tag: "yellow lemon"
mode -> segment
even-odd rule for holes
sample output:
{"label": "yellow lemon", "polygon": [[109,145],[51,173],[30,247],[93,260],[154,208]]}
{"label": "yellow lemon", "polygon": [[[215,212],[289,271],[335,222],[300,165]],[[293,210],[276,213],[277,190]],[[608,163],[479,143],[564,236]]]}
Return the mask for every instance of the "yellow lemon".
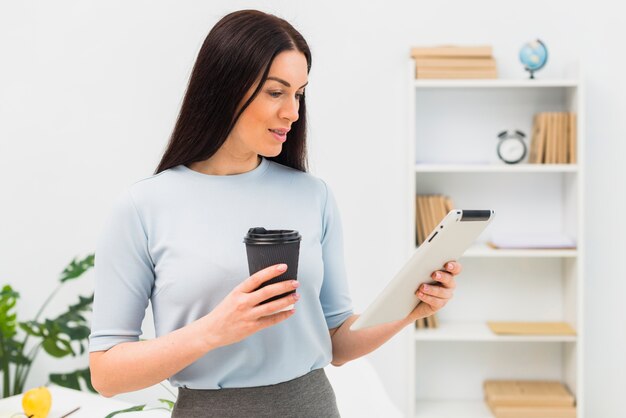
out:
{"label": "yellow lemon", "polygon": [[30,418],[46,418],[50,410],[52,401],[51,394],[47,387],[44,386],[32,389],[24,393],[22,397],[22,405],[24,413]]}

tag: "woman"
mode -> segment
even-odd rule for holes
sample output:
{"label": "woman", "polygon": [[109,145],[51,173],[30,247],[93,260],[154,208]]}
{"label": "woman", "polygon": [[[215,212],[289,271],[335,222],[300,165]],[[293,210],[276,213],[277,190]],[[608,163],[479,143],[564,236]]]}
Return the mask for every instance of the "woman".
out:
{"label": "woman", "polygon": [[[450,299],[460,267],[455,261],[432,275],[441,285],[419,288],[420,305],[404,320],[357,331],[348,330],[358,316],[353,314],[344,267],[341,221],[333,194],[324,182],[306,172],[306,129],[304,93],[312,57],[304,39],[289,23],[272,15],[250,10],[231,13],[220,20],[207,36],[198,56],[172,137],[155,174],[134,184],[117,201],[96,248],[96,286],[90,345],[90,365],[94,387],[106,397],[146,388],[167,379],[179,390],[173,417],[213,417],[270,416],[329,417],[338,416],[334,393],[322,369],[330,363],[337,366],[371,352],[409,324],[440,309]],[[249,276],[243,236],[254,225],[274,229],[294,229],[301,233],[298,279],[258,288],[260,284],[285,272],[277,264]],[[141,325],[148,302],[152,301],[156,338],[140,342]],[[264,305],[259,302],[298,288],[297,292]],[[294,303],[295,309],[275,313]]]}

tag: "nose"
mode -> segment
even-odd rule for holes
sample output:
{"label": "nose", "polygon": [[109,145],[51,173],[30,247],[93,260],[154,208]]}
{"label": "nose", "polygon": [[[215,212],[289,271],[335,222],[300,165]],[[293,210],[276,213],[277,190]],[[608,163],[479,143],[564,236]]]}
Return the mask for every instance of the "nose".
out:
{"label": "nose", "polygon": [[280,109],[279,114],[280,119],[287,119],[292,123],[298,120],[299,116],[299,101],[296,97],[292,97],[284,102]]}

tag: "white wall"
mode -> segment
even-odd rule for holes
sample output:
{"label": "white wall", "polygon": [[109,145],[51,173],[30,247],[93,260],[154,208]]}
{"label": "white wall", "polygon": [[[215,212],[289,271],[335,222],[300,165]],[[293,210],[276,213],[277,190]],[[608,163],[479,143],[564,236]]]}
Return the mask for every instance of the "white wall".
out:
{"label": "white wall", "polygon": [[[620,263],[626,247],[622,239],[626,226],[620,212],[624,207],[624,127],[624,58],[619,56],[626,31],[615,6],[606,0],[589,3],[561,1],[546,2],[456,1],[291,2],[287,1],[118,1],[36,1],[0,3],[0,284],[9,282],[20,292],[19,319],[31,319],[49,292],[56,286],[58,274],[74,256],[90,253],[113,198],[134,181],[149,175],[156,167],[176,117],[195,56],[210,27],[224,14],[240,8],[257,8],[286,18],[305,36],[313,52],[313,66],[307,91],[310,126],[311,173],[326,179],[335,191],[343,215],[348,273],[356,310],[364,309],[404,260],[405,154],[408,126],[406,64],[411,45],[450,44],[492,44],[502,77],[525,77],[516,55],[522,42],[538,37],[547,42],[551,61],[538,77],[559,77],[580,57],[586,63],[587,103],[587,221],[586,364],[586,414],[591,417],[618,417],[626,380],[623,355],[626,351],[625,307],[621,300],[626,288]],[[369,356],[394,402],[402,409],[406,408],[406,344],[401,334]],[[86,365],[86,357],[61,363],[41,354],[27,385],[43,384],[47,373]],[[92,289],[92,275],[67,287],[50,308],[50,316]],[[169,395],[157,387],[119,397],[142,402]],[[154,336],[149,325],[145,336]]]}

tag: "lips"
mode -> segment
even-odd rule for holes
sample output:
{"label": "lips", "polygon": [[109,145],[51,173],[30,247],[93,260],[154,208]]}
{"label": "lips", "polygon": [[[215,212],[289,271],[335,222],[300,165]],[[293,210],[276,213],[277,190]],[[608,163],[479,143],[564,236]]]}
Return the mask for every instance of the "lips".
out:
{"label": "lips", "polygon": [[281,131],[276,131],[271,129],[269,130],[268,130],[273,137],[280,142],[283,143],[286,141],[286,131],[282,131],[284,132],[283,134],[277,133]]}
{"label": "lips", "polygon": [[290,130],[290,128],[276,128],[272,129],[268,129],[272,132],[276,133],[280,135],[286,135]]}

